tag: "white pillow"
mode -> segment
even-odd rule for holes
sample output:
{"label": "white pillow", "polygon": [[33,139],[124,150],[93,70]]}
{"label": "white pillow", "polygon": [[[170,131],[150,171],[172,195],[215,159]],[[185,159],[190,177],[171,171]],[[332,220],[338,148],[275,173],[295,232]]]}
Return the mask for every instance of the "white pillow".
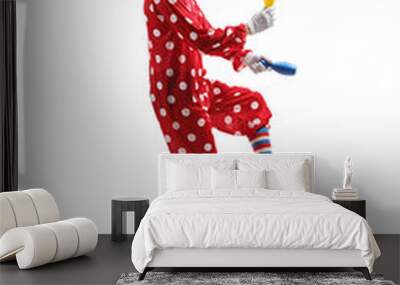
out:
{"label": "white pillow", "polygon": [[243,188],[264,188],[264,189],[268,188],[266,170],[255,170],[251,171],[243,170],[236,170],[237,182],[237,187],[238,189]]}
{"label": "white pillow", "polygon": [[170,162],[167,167],[168,167],[167,176],[167,191],[181,191],[192,190],[211,189],[211,167],[203,166],[188,165],[178,164]]}
{"label": "white pillow", "polygon": [[238,169],[250,171],[259,170],[266,170],[267,182],[267,188],[273,190],[305,191],[311,191],[310,170],[309,164],[307,160],[283,159],[242,159],[238,161]]}
{"label": "white pillow", "polygon": [[281,190],[300,191],[307,192],[308,190],[307,186],[308,184],[306,180],[305,169],[305,164],[304,163],[300,164],[297,164],[287,168],[273,169],[267,171],[268,188],[274,190]]}
{"label": "white pillow", "polygon": [[228,169],[220,169],[212,168],[212,189],[215,190],[228,190],[226,189],[232,190],[236,190],[236,170]]}

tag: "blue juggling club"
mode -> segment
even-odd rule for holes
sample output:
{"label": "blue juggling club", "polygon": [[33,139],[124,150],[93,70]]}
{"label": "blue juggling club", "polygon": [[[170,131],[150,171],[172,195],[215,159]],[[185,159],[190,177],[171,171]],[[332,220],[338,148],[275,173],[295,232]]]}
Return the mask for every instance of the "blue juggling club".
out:
{"label": "blue juggling club", "polygon": [[296,65],[286,62],[271,62],[267,60],[263,59],[261,59],[261,62],[265,67],[270,68],[275,71],[283,75],[290,76],[294,76],[296,73],[297,69]]}

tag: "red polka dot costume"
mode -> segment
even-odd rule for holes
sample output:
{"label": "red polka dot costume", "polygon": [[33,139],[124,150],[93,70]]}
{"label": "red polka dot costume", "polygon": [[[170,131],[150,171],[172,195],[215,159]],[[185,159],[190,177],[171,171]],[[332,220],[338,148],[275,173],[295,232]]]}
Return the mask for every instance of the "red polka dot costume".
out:
{"label": "red polka dot costume", "polygon": [[219,56],[232,61],[235,70],[240,70],[243,66],[243,57],[250,51],[244,49],[247,33],[245,25],[229,26],[223,29],[212,27],[194,0],[145,0],[144,8],[147,20],[150,56],[150,76],[151,100],[167,144],[171,153],[216,153],[217,151],[212,133],[212,128],[234,135],[241,135],[248,136],[251,141],[257,139],[256,131],[268,124],[271,114],[261,94],[242,87],[230,86],[221,82],[207,79],[205,70],[202,63],[202,54]]}

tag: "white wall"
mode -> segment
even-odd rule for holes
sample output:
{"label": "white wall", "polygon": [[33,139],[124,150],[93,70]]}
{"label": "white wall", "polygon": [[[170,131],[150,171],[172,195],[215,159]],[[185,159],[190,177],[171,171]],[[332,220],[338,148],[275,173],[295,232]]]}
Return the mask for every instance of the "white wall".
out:
{"label": "white wall", "polygon": [[[148,98],[146,37],[141,0],[18,0],[19,50],[20,156],[20,174],[21,188],[40,186],[49,189],[56,197],[65,216],[86,216],[92,218],[103,233],[110,232],[110,201],[113,196],[156,196],[156,166],[158,153],[166,150]],[[274,74],[254,75],[247,71],[239,74],[233,72],[229,63],[216,58],[207,58],[206,63],[210,76],[256,89],[264,93],[274,114],[272,135],[275,151],[311,151],[317,154],[318,192],[328,195],[333,187],[339,186],[342,176],[342,163],[346,155],[353,155],[356,169],[355,183],[368,203],[368,219],[376,233],[400,233],[400,182],[399,178],[400,154],[400,118],[399,105],[400,83],[399,70],[400,62],[399,19],[400,2],[395,0],[374,1],[370,0],[334,1],[309,0],[301,1],[281,1],[277,5],[277,26],[272,30],[249,40],[249,46],[273,59],[294,61],[299,67],[299,74],[293,78],[285,78]],[[262,1],[224,0],[198,0],[211,21],[217,25],[233,24],[246,20],[260,7]],[[219,151],[251,151],[246,139],[217,134]]]}

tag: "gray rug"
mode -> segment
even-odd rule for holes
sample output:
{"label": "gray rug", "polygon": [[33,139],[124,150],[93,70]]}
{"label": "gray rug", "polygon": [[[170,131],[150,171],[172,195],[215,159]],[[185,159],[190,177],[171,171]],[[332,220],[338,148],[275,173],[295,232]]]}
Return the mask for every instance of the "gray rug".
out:
{"label": "gray rug", "polygon": [[373,281],[366,280],[361,273],[355,272],[340,272],[334,273],[330,272],[312,273],[305,272],[295,273],[261,273],[257,272],[239,273],[231,273],[233,272],[221,273],[191,272],[168,273],[166,272],[148,272],[144,281],[137,281],[138,277],[138,273],[123,274],[117,282],[117,285],[142,285],[153,284],[162,285],[166,284],[173,285],[198,284],[227,285],[245,285],[249,284],[284,285],[313,284],[344,285],[357,284],[396,285],[393,282],[385,280],[379,275],[373,275]]}

